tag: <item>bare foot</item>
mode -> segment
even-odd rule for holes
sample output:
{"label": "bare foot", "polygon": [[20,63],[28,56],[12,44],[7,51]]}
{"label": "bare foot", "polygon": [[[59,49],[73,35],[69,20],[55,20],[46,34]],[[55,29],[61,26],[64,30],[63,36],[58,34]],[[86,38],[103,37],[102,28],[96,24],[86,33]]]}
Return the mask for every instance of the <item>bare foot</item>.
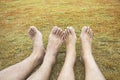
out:
{"label": "bare foot", "polygon": [[88,43],[89,44],[91,44],[92,39],[93,35],[92,29],[89,28],[91,27],[86,27],[86,26],[82,28],[82,31],[80,35],[81,40]]}
{"label": "bare foot", "polygon": [[33,26],[31,26],[29,30],[29,35],[30,37],[33,41],[34,46],[37,46],[35,47],[39,46],[38,47],[43,46],[42,34],[41,33],[38,29],[37,31],[37,28]]}
{"label": "bare foot", "polygon": [[[29,33],[29,35],[33,42],[33,53],[32,54],[36,56],[36,57],[43,56],[44,56],[45,50],[43,45],[42,34],[41,33],[36,27],[32,26],[31,26],[28,33]],[[40,54],[41,53],[43,54]],[[35,54],[36,54],[37,55],[35,55]]]}
{"label": "bare foot", "polygon": [[[70,61],[71,61],[71,62],[73,66],[75,61],[76,55],[76,38],[77,40],[75,30],[74,31],[73,27],[67,27],[66,31],[65,29],[65,34],[64,38],[66,46],[66,54],[67,52],[66,56],[66,60]],[[66,62],[67,62],[68,61],[66,61]]]}
{"label": "bare foot", "polygon": [[75,29],[74,31],[73,27],[67,27],[66,31],[65,29],[65,34],[64,39],[67,47],[69,44],[75,44],[76,42],[77,37],[76,39]]}
{"label": "bare foot", "polygon": [[54,53],[52,54],[56,56],[57,54],[57,52],[61,46],[63,42],[64,33],[63,33],[62,29],[57,27],[56,25],[52,30],[49,36],[49,39],[47,48],[47,52],[52,53]]}
{"label": "bare foot", "polygon": [[82,52],[83,50],[81,57],[81,58],[84,62],[85,68],[85,80],[105,80],[105,79],[99,68],[96,63],[92,54],[92,48],[91,50],[92,44],[91,46],[92,42],[93,33],[92,30],[88,27],[83,27],[82,30],[80,37],[81,38],[82,46]]}
{"label": "bare foot", "polygon": [[75,80],[74,70],[73,70],[75,62],[76,56],[76,46],[75,48],[76,44],[76,35],[74,29],[71,27],[67,27],[67,28],[64,33],[65,33],[64,36],[64,40],[66,44],[66,56],[65,61],[59,76],[58,79],[59,80]]}
{"label": "bare foot", "polygon": [[[84,61],[84,59],[82,59],[88,55],[89,57],[89,53],[91,56],[91,53],[88,52],[92,52],[91,48],[92,38],[93,37],[93,33],[92,29],[89,28],[91,27],[85,27],[87,26],[83,27],[80,35],[81,40],[82,44],[82,47],[83,51],[80,59],[82,60],[80,61]],[[85,51],[86,51],[86,52],[85,53]]]}
{"label": "bare foot", "polygon": [[51,32],[49,38],[47,47],[46,54],[45,56],[42,64],[39,68],[32,76],[27,79],[30,80],[48,80],[53,66],[55,64],[56,60],[57,51],[58,51],[62,44],[63,40],[64,33],[63,33],[62,29],[58,28],[59,27],[54,27]]}

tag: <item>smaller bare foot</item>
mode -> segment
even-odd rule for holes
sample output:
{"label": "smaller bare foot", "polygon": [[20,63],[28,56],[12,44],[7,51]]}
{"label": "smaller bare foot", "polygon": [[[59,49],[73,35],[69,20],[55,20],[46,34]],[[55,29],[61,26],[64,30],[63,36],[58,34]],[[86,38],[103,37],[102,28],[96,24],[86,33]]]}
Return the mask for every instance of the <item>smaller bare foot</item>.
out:
{"label": "smaller bare foot", "polygon": [[33,41],[34,46],[39,46],[37,47],[42,46],[43,46],[42,34],[41,33],[36,27],[32,26],[31,26],[29,30],[29,35],[30,37]]}
{"label": "smaller bare foot", "polygon": [[[29,33],[29,35],[33,42],[33,53],[32,54],[37,57],[44,56],[45,51],[42,38],[42,34],[41,33],[36,27],[32,26],[31,26],[28,33]],[[41,54],[40,55],[40,53],[41,53]]]}
{"label": "smaller bare foot", "polygon": [[56,56],[58,51],[61,46],[63,42],[64,33],[63,33],[62,29],[57,27],[56,25],[52,30],[49,36],[48,44],[47,48],[47,52],[52,53],[53,53],[54,56]]}
{"label": "smaller bare foot", "polygon": [[[91,46],[93,34],[92,28],[91,30],[90,27],[85,27],[87,26],[83,27],[80,35],[81,40],[82,44],[82,49],[83,51],[81,57],[80,56],[81,61],[84,61],[84,59],[82,59],[88,55],[89,57],[89,53],[91,53],[92,53]],[[91,54],[90,54],[90,55],[91,55]]]}

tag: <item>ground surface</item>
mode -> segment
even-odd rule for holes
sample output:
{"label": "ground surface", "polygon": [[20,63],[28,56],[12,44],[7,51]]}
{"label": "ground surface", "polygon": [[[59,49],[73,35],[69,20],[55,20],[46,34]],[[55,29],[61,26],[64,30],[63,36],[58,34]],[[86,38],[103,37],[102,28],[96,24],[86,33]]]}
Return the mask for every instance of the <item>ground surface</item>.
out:
{"label": "ground surface", "polygon": [[[81,31],[82,26],[88,25],[89,27],[90,25],[94,32],[95,33],[93,41],[93,54],[98,65],[105,76],[107,80],[120,80],[120,1],[118,0],[1,0],[0,3],[0,70],[1,70],[11,65],[21,61],[22,60],[28,56],[29,56],[32,50],[32,45],[31,41],[28,36],[27,31],[29,27],[29,26],[33,25],[35,26],[42,32],[45,46],[46,47],[48,39],[48,36],[53,26],[57,25],[63,29],[64,29],[68,26],[72,26],[75,28],[77,35],[77,57],[76,61],[75,70],[76,80],[84,80],[84,67],[82,63],[80,63],[79,58],[81,50],[79,35]],[[59,52],[56,65],[54,67],[51,75],[50,80],[56,80],[60,71],[61,68],[64,62],[65,54],[65,50],[64,45]]]}

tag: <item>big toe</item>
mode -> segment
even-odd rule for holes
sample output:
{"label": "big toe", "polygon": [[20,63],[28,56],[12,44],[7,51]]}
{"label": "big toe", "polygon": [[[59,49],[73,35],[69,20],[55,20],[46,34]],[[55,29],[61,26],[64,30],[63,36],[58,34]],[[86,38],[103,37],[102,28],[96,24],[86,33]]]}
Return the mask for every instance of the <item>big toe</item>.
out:
{"label": "big toe", "polygon": [[29,34],[31,38],[32,37],[36,34],[37,28],[33,26],[31,26],[29,30]]}
{"label": "big toe", "polygon": [[85,25],[82,29],[82,33],[88,32],[87,31],[88,27],[86,26]]}
{"label": "big toe", "polygon": [[75,31],[73,27],[71,26],[70,25],[69,29],[72,34],[75,34]]}
{"label": "big toe", "polygon": [[52,29],[52,33],[55,34],[56,34],[56,32],[58,27],[56,26],[55,25]]}
{"label": "big toe", "polygon": [[93,36],[93,32],[91,28],[90,28],[88,33],[91,39]]}

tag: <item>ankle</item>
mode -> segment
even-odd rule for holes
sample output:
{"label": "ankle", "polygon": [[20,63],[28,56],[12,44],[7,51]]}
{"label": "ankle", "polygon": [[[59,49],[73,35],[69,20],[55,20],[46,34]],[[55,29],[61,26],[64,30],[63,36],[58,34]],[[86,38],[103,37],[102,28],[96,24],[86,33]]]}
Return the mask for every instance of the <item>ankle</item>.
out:
{"label": "ankle", "polygon": [[75,63],[73,62],[65,62],[64,65],[65,70],[67,68],[73,69]]}
{"label": "ankle", "polygon": [[39,59],[44,57],[45,53],[45,51],[44,47],[38,50],[34,50],[30,56],[31,57],[34,59]]}
{"label": "ankle", "polygon": [[65,60],[65,64],[70,65],[74,65],[76,60],[76,56],[66,56]]}
{"label": "ankle", "polygon": [[48,56],[50,57],[45,57],[44,60],[44,64],[49,65],[54,65],[56,61],[56,58],[54,57]]}
{"label": "ankle", "polygon": [[83,59],[85,64],[92,63],[94,62],[94,57],[91,55],[86,55],[82,56]]}

